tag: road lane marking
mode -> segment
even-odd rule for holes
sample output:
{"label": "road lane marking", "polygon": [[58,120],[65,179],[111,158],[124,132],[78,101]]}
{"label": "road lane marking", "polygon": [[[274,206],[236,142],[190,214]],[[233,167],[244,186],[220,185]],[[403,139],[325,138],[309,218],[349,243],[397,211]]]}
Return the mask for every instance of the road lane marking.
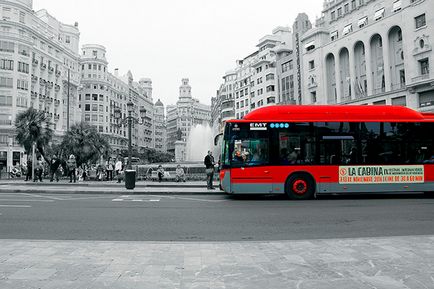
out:
{"label": "road lane marking", "polygon": [[0,207],[4,207],[19,208],[31,208],[31,206],[25,205],[0,205]]}
{"label": "road lane marking", "polygon": [[158,197],[165,198],[174,199],[187,200],[191,201],[208,202],[213,202],[211,203],[220,202],[225,202],[228,200],[211,200],[195,198],[184,197],[172,196],[165,196],[161,195],[161,196],[154,195],[154,197]]}
{"label": "road lane marking", "polygon": [[54,202],[54,200],[39,200],[23,199],[2,199],[0,196],[0,203],[1,201],[6,202]]}
{"label": "road lane marking", "polygon": [[160,199],[129,199],[119,198],[115,198],[117,199],[112,199],[113,202],[160,202]]}
{"label": "road lane marking", "polygon": [[50,196],[46,196],[37,194],[29,193],[19,193],[22,195],[29,196],[33,196],[41,198],[45,198],[53,200],[63,200],[63,198],[54,197]]}

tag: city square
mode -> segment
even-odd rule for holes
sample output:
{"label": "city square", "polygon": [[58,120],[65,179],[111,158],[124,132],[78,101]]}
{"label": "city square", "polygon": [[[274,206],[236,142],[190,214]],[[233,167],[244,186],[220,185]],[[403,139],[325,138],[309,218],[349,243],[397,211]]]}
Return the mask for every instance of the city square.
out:
{"label": "city square", "polygon": [[88,1],[64,2],[49,0],[0,0],[0,288],[381,288],[434,288],[434,96],[433,51],[434,21],[432,0],[311,0],[300,2],[272,0],[269,4],[195,0],[146,3],[139,1]]}

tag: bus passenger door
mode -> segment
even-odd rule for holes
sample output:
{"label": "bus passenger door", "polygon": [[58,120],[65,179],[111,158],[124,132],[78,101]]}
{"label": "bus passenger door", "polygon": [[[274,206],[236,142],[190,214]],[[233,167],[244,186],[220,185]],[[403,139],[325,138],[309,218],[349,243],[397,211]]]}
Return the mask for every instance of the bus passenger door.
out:
{"label": "bus passenger door", "polygon": [[234,193],[269,193],[273,191],[273,182],[272,173],[269,166],[269,152],[268,139],[263,138],[259,139],[239,140],[234,141],[234,148],[231,163],[231,191]]}

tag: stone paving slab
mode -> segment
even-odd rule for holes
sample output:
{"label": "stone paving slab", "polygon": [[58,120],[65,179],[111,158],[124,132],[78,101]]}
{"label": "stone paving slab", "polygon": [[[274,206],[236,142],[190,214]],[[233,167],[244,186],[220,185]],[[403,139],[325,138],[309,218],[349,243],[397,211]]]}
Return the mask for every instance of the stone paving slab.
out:
{"label": "stone paving slab", "polygon": [[410,236],[404,237],[285,241],[259,242],[211,242],[207,243],[193,242],[128,242],[0,240],[0,288],[5,289],[14,288],[38,289],[59,288],[254,288],[293,288],[308,289],[349,288],[353,289],[364,288],[390,289],[397,288],[434,288],[434,236]]}

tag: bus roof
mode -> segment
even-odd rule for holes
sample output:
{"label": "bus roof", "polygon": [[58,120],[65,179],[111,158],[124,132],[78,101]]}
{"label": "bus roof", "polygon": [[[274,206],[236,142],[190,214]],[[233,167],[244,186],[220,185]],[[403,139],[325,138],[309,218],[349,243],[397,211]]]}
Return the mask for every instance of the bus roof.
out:
{"label": "bus roof", "polygon": [[270,122],[290,121],[309,122],[370,122],[384,121],[385,122],[434,122],[434,114],[430,113],[421,113],[403,106],[377,105],[287,105],[275,105],[257,109],[249,113],[241,120],[231,120],[227,122],[253,122],[257,121]]}

